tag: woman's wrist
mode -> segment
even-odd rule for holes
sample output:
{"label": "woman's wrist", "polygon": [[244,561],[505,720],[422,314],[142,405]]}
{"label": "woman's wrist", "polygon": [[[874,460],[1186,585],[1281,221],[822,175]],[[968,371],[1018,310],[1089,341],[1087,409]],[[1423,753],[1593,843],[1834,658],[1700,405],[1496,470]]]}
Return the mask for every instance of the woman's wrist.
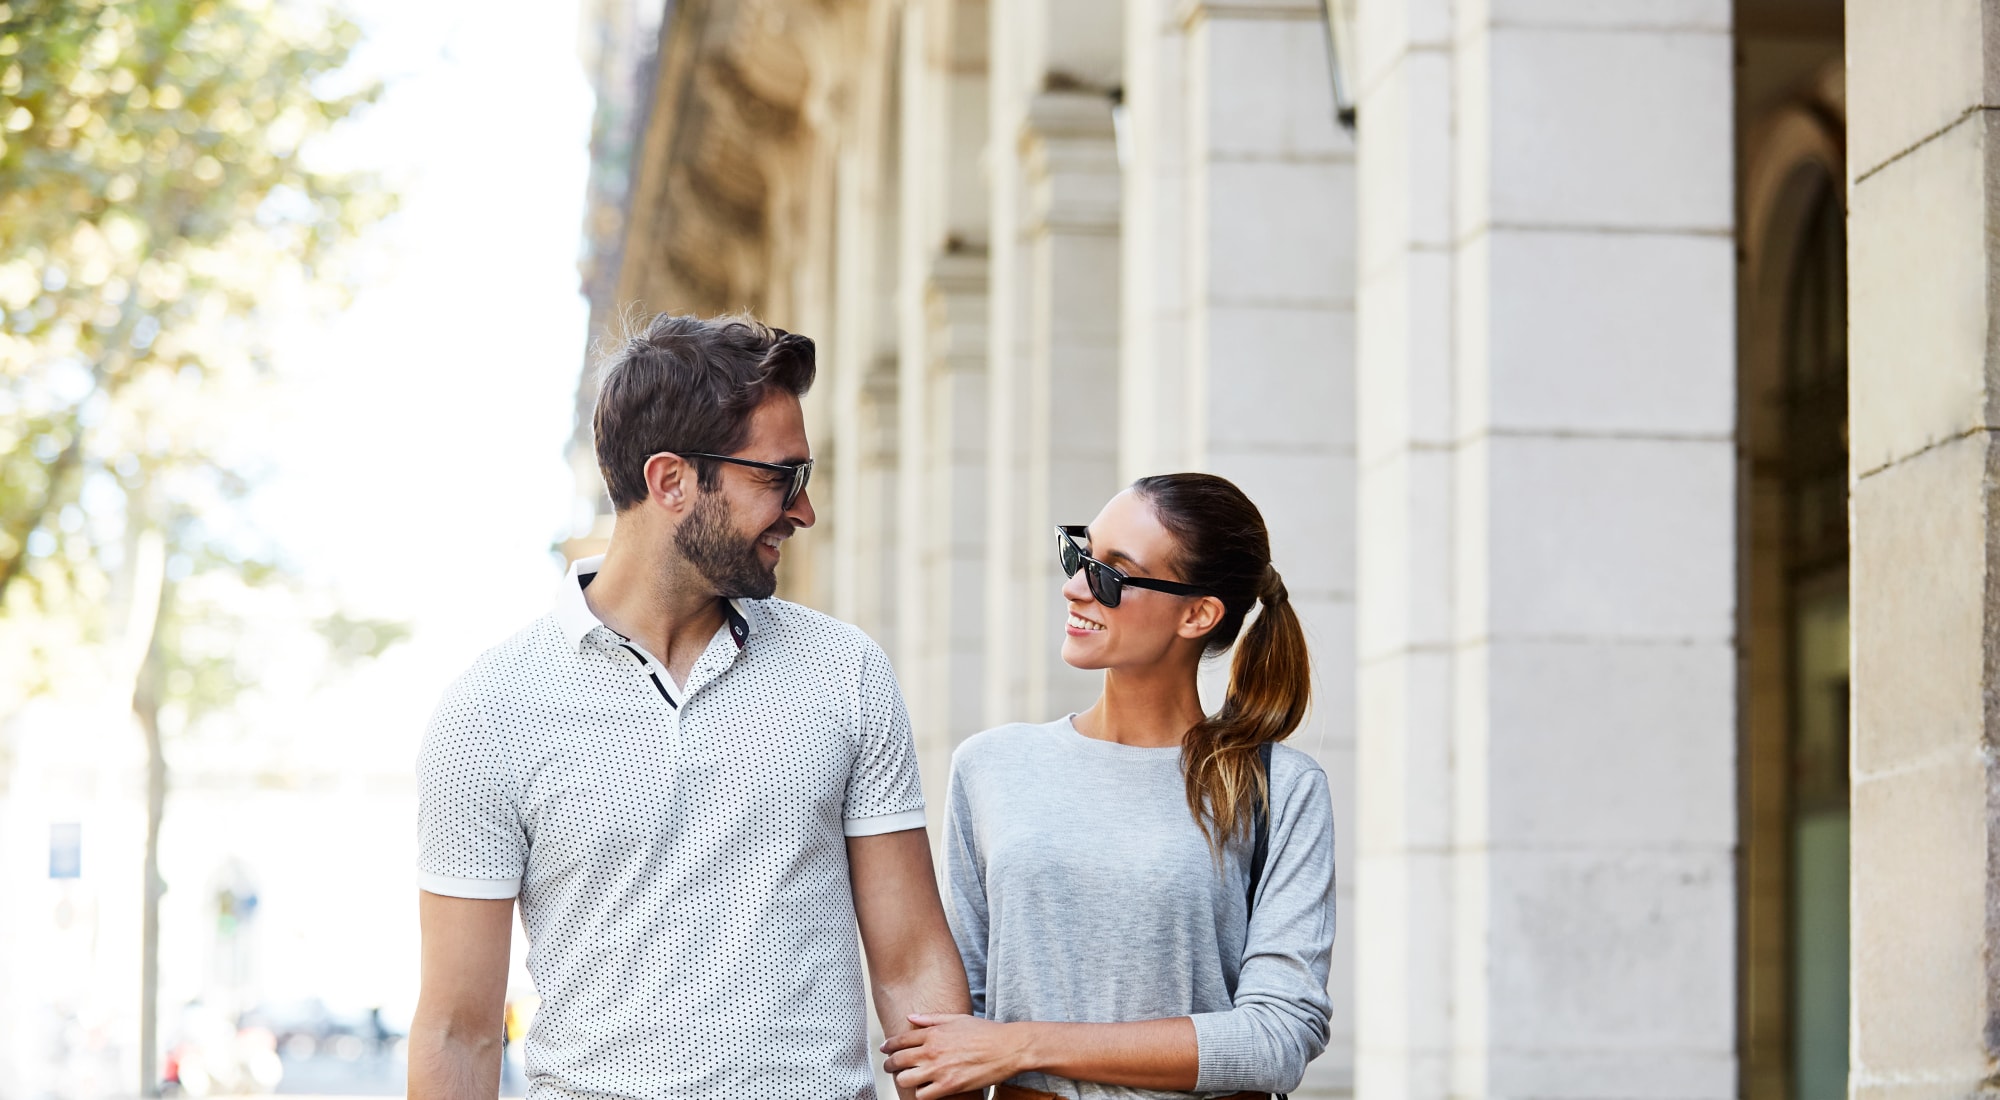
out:
{"label": "woman's wrist", "polygon": [[1045,1048],[1048,1030],[1042,1023],[1031,1021],[1003,1023],[1002,1027],[1009,1029],[1008,1046],[1011,1057],[1009,1068],[1009,1078],[1022,1073],[1038,1071],[1044,1068],[1050,1061]]}

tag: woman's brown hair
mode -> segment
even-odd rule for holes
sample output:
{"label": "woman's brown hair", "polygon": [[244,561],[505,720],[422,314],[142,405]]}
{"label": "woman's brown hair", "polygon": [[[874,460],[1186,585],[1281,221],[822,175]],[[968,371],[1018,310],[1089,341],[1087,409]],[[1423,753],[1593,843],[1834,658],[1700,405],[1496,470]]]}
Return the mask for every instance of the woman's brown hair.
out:
{"label": "woman's brown hair", "polygon": [[[1268,532],[1258,508],[1228,479],[1197,472],[1142,477],[1133,486],[1177,544],[1179,579],[1214,590],[1224,607],[1224,615],[1207,637],[1205,654],[1214,655],[1237,643],[1223,706],[1184,734],[1182,760],[1189,810],[1218,858],[1226,842],[1254,821],[1259,804],[1269,802],[1268,784],[1258,763],[1259,746],[1286,738],[1302,723],[1309,707],[1311,688],[1310,661],[1304,634],[1279,572],[1272,566]],[[1262,610],[1243,633],[1245,618],[1258,603]]]}

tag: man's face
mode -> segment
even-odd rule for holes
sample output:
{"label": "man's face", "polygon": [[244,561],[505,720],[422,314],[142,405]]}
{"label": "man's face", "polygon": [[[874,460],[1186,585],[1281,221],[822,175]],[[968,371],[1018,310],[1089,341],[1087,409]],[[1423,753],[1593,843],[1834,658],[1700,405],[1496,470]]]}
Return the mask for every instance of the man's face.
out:
{"label": "man's face", "polygon": [[[774,593],[782,543],[798,529],[811,526],[817,519],[807,492],[801,492],[788,508],[783,505],[790,478],[779,472],[721,463],[719,483],[713,490],[703,490],[674,535],[676,549],[726,598],[768,598]],[[749,440],[732,456],[755,461],[792,464],[811,457],[799,399],[782,393],[767,397],[752,414]]]}

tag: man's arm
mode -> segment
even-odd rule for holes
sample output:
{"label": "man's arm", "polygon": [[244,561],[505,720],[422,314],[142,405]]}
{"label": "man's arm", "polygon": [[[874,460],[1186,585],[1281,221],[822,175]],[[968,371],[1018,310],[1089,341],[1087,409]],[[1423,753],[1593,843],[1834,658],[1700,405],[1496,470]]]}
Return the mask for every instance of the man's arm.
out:
{"label": "man's arm", "polygon": [[[868,963],[874,1005],[886,1035],[893,1036],[911,1029],[910,1014],[969,1013],[971,1007],[966,977],[942,909],[925,828],[847,838],[850,875],[862,943]],[[912,1100],[914,1092],[898,1088],[903,1100]]]}
{"label": "man's arm", "polygon": [[421,990],[409,1037],[408,1100],[490,1100],[498,1096],[513,899],[492,900],[451,897],[420,891]]}

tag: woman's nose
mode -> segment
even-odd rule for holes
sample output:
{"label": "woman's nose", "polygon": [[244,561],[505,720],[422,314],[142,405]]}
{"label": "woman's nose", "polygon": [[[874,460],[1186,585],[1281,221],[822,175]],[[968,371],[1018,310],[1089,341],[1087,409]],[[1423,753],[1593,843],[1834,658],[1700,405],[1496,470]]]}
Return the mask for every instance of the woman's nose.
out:
{"label": "woman's nose", "polygon": [[1079,569],[1076,573],[1068,578],[1062,587],[1062,593],[1066,599],[1075,602],[1089,602],[1093,597],[1087,584],[1087,570]]}

